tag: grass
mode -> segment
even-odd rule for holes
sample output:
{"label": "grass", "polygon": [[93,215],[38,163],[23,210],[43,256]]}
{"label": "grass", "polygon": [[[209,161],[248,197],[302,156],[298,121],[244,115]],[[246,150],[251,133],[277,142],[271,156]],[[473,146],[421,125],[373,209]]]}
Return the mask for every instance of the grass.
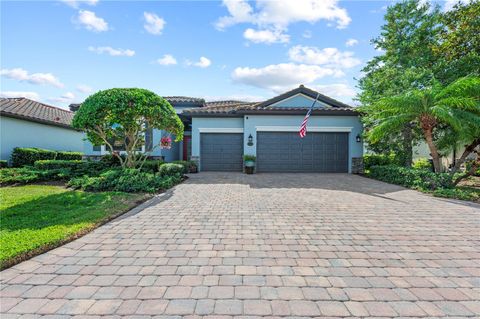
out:
{"label": "grass", "polygon": [[28,186],[7,187],[0,188],[0,269],[6,268],[26,259],[67,242],[84,234],[101,224],[127,211],[149,197],[144,194],[131,194],[115,192],[88,193],[86,192],[69,190],[63,187],[46,185],[26,185]]}

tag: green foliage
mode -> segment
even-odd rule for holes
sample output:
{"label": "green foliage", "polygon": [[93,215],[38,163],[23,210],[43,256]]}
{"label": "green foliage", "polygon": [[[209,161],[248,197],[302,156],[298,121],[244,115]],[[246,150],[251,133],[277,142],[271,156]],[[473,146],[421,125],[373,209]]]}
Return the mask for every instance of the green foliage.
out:
{"label": "green foliage", "polygon": [[35,182],[41,180],[40,172],[30,167],[23,167],[21,168],[6,168],[0,170],[0,185],[3,186],[13,184],[25,184]]}
{"label": "green foliage", "polygon": [[77,152],[55,151],[37,148],[14,148],[11,157],[12,162],[12,166],[16,167],[20,167],[30,165],[34,165],[35,162],[41,160],[82,160],[83,153]]}
{"label": "green foliage", "polygon": [[198,169],[196,162],[192,161],[188,161],[178,160],[176,161],[174,161],[171,163],[183,165],[182,166],[184,167],[184,174],[191,173],[195,173],[199,170]]}
{"label": "green foliage", "polygon": [[0,160],[0,168],[7,168],[8,166],[8,161],[6,160]]}
{"label": "green foliage", "polygon": [[397,154],[392,153],[388,155],[382,154],[367,154],[363,156],[363,159],[364,169],[368,170],[373,166],[397,165],[400,165],[400,162],[396,155]]}
{"label": "green foliage", "polygon": [[416,160],[413,163],[412,167],[415,169],[427,170],[432,171],[433,169],[432,162],[426,158],[420,158]]}
{"label": "green foliage", "polygon": [[160,176],[169,176],[180,175],[184,174],[184,173],[186,169],[183,165],[172,163],[167,163],[160,166],[159,171]]}
{"label": "green foliage", "polygon": [[244,161],[254,161],[255,163],[256,159],[256,156],[252,155],[250,155],[246,154],[245,156],[244,154]]}
{"label": "green foliage", "polygon": [[385,182],[400,185],[411,188],[422,190],[432,191],[441,188],[452,188],[453,186],[451,175],[447,173],[436,173],[426,170],[421,170],[402,167],[391,165],[385,166],[371,166],[368,176]]}
{"label": "green foliage", "polygon": [[99,223],[115,215],[128,210],[138,203],[138,201],[145,199],[145,195],[108,192],[109,193],[87,193],[79,191],[72,191],[62,187],[42,185],[29,185],[25,186],[9,187],[0,188],[0,214],[1,218],[0,229],[0,270],[34,255],[38,254],[62,244],[67,240],[92,229]]}
{"label": "green foliage", "polygon": [[125,160],[127,156],[123,155],[115,156],[111,154],[107,154],[103,156],[102,156],[100,160],[102,162],[106,164],[107,166],[112,167],[121,166],[121,163],[119,157],[123,159],[121,160]]}
{"label": "green foliage", "polygon": [[78,160],[37,160],[39,161],[35,161],[34,166],[37,169],[41,170],[58,169],[62,169],[67,168],[69,169],[76,168],[82,165],[86,161]]}
{"label": "green foliage", "polygon": [[154,174],[141,171],[137,169],[113,169],[104,172],[96,177],[90,177],[86,176],[75,178],[69,181],[68,186],[75,188],[80,188],[86,191],[95,191],[93,192],[112,190],[112,191],[131,192],[143,192],[152,193],[170,188],[181,181],[181,175],[179,174],[166,175],[162,176],[158,174]]}
{"label": "green foliage", "polygon": [[157,173],[159,170],[160,166],[164,164],[165,163],[161,160],[147,160],[142,164],[141,169],[142,171],[146,172]]}
{"label": "green foliage", "polygon": [[[473,163],[474,165],[475,160],[468,160],[470,161],[466,161],[465,164],[466,171],[469,171],[472,167]],[[474,172],[473,176],[477,176],[480,177],[480,168],[479,166],[475,172]]]}
{"label": "green foliage", "polygon": [[97,92],[86,99],[75,115],[72,123],[74,127],[85,131],[89,140],[95,145],[105,144],[113,154],[112,140],[125,141],[125,151],[127,155],[125,160],[119,158],[122,167],[134,167],[140,159],[138,155],[138,148],[145,144],[144,134],[151,129],[157,129],[164,130],[176,136],[176,141],[183,140],[183,124],[173,108],[168,101],[148,90],[135,88],[127,88],[123,89],[111,89]]}
{"label": "green foliage", "polygon": [[16,147],[13,151],[11,156],[12,166],[16,167],[20,167],[28,165],[33,165],[35,161],[40,160],[52,160],[56,158],[57,152],[49,150],[42,149],[36,148],[20,148]]}
{"label": "green foliage", "polygon": [[479,201],[480,199],[480,190],[476,190],[472,188],[455,188],[453,189],[438,189],[433,192],[433,195],[437,197],[451,198],[456,199],[472,201]]}

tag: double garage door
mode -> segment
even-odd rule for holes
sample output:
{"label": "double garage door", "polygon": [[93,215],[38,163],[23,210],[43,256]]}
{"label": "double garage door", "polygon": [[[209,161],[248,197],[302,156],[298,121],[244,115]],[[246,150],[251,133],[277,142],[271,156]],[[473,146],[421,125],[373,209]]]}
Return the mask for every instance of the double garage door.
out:
{"label": "double garage door", "polygon": [[[298,132],[257,132],[257,172],[327,172],[344,173],[348,172],[348,133],[338,133],[310,132],[302,139],[298,137]],[[242,171],[243,161],[243,134],[237,133],[202,133],[200,142],[201,170],[206,171]]]}

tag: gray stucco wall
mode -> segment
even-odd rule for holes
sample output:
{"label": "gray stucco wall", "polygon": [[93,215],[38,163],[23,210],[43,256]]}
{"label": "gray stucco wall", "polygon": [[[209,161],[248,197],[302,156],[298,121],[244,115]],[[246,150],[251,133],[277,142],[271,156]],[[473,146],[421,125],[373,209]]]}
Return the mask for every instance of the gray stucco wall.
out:
{"label": "gray stucco wall", "polygon": [[38,123],[9,117],[0,116],[0,137],[1,159],[8,160],[14,147],[37,147],[51,150],[66,151],[72,151],[83,152],[84,148],[83,133],[77,131],[55,126]]}

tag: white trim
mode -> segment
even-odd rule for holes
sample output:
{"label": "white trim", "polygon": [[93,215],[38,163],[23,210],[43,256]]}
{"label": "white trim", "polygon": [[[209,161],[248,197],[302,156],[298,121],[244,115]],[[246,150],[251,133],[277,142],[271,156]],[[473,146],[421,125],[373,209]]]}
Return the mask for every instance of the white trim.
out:
{"label": "white trim", "polygon": [[[313,102],[315,99],[302,93],[298,93],[294,95],[279,101],[269,105],[267,106],[275,106],[279,104],[294,98],[298,96],[301,96]],[[317,103],[323,107],[328,106],[327,104],[321,101],[317,100]]]}
{"label": "white trim", "polygon": [[207,128],[198,128],[199,132],[202,133],[243,133],[245,129],[241,128],[213,128],[209,127]]}
{"label": "white trim", "polygon": [[[299,126],[256,126],[256,131],[280,132],[298,132],[299,130]],[[354,127],[333,127],[307,126],[307,132],[351,132],[353,128]]]}

